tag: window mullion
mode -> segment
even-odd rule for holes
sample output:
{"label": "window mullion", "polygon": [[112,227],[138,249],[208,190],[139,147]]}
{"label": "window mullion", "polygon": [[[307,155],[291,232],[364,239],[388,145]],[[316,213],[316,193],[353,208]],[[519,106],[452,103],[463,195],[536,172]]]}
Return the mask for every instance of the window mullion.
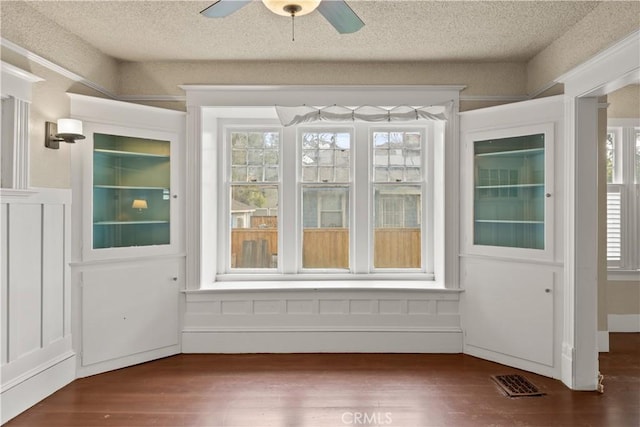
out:
{"label": "window mullion", "polygon": [[285,274],[292,274],[298,272],[298,254],[299,230],[300,204],[298,196],[299,191],[297,167],[298,154],[295,127],[283,128],[280,150],[281,154],[281,160],[280,200],[278,213],[280,220],[281,231],[279,245],[279,259],[280,271]]}
{"label": "window mullion", "polygon": [[353,231],[352,246],[352,264],[354,273],[370,273],[372,255],[371,246],[372,214],[371,197],[372,189],[370,182],[371,171],[370,167],[369,134],[366,126],[362,124],[356,124],[354,132],[354,152],[352,158],[353,165],[352,200],[352,221],[351,226]]}

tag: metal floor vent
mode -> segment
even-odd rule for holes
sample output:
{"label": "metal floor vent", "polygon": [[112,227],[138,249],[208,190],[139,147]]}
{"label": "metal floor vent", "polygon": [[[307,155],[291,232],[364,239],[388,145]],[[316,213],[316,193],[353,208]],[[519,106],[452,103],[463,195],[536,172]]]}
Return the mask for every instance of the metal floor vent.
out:
{"label": "metal floor vent", "polygon": [[536,386],[524,377],[513,373],[512,375],[495,375],[491,377],[509,397],[539,396],[546,394],[540,391]]}

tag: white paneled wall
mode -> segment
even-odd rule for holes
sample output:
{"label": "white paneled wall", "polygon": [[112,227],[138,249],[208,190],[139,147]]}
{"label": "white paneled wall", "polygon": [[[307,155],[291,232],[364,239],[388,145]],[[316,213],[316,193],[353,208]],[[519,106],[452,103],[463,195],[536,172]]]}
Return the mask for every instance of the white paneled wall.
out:
{"label": "white paneled wall", "polygon": [[459,295],[456,290],[373,290],[294,289],[290,291],[202,291],[188,292],[183,335],[183,353],[200,352],[227,353],[258,352],[442,352],[455,353],[463,351],[458,307]]}
{"label": "white paneled wall", "polygon": [[71,381],[75,378],[75,355],[72,349],[70,319],[69,255],[71,191],[56,189],[38,189],[31,191],[2,190],[0,207],[1,295],[1,363],[2,423],[6,421]]}

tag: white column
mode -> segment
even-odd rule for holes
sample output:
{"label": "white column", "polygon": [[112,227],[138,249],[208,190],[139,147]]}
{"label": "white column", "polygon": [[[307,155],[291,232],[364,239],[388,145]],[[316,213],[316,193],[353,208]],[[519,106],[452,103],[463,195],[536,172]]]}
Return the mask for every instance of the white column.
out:
{"label": "white column", "polygon": [[29,120],[30,102],[10,96],[2,100],[2,187],[23,190],[29,188]]}

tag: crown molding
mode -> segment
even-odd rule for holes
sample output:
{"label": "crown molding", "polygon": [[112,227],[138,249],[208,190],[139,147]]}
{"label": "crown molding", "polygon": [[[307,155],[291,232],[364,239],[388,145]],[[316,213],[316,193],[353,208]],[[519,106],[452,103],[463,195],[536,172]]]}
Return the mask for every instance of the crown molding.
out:
{"label": "crown molding", "polygon": [[40,82],[45,80],[38,76],[26,71],[11,64],[7,63],[3,61],[0,61],[0,67],[3,73],[11,75],[29,83],[35,83]]}
{"label": "crown molding", "polygon": [[121,95],[116,99],[125,102],[186,102],[186,95]]}
{"label": "crown molding", "polygon": [[565,85],[565,93],[571,96],[597,96],[609,93],[631,83],[637,83],[640,79],[640,30],[636,30],[627,36],[557,78],[555,81]]}
{"label": "crown molding", "polygon": [[530,97],[526,95],[461,95],[459,99],[462,103],[463,101],[472,102],[515,102],[524,101],[530,99]]}
{"label": "crown molding", "polygon": [[103,94],[112,99],[117,99],[117,95],[116,95],[104,87],[73,72],[61,66],[14,43],[2,37],[0,40],[0,45],[24,57],[29,60],[38,64],[71,80],[82,84]]}

